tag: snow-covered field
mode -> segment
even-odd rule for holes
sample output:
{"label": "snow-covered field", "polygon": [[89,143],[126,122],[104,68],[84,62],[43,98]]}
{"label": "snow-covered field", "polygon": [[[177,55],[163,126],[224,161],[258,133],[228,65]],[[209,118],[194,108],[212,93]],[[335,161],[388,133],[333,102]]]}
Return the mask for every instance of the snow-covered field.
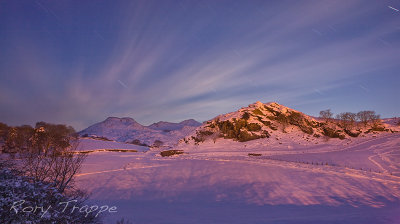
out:
{"label": "snow-covered field", "polygon": [[106,150],[121,149],[128,150],[145,151],[149,149],[146,147],[136,145],[112,141],[105,141],[87,138],[82,138],[79,140],[79,144],[77,150],[80,151],[95,151]]}
{"label": "snow-covered field", "polygon": [[[92,200],[118,206],[118,212],[105,218],[109,222],[124,217],[129,219],[134,223],[350,223],[380,223],[391,224],[400,223],[400,133],[387,133],[356,138],[351,141],[333,139],[327,142],[299,144],[283,139],[281,144],[259,140],[243,143],[234,142],[230,140],[218,139],[215,144],[211,141],[198,145],[181,144],[175,148],[184,150],[186,154],[170,157],[159,156],[160,149],[142,150],[138,152],[102,152],[90,153],[77,180],[78,187],[90,191]],[[248,153],[256,153],[262,156],[249,156]]]}

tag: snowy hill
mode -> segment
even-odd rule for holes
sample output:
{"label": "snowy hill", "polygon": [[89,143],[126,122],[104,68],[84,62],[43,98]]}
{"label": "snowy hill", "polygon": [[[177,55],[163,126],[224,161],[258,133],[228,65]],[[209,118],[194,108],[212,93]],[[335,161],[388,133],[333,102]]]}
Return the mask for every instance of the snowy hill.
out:
{"label": "snowy hill", "polygon": [[84,137],[130,143],[139,144],[153,145],[156,140],[161,141],[166,146],[171,146],[176,143],[180,139],[192,132],[192,131],[201,124],[194,120],[187,120],[179,123],[163,122],[159,122],[148,126],[144,126],[134,120],[135,119],[124,117],[125,118],[110,117],[103,121],[95,124],[79,132],[80,137]]}
{"label": "snowy hill", "polygon": [[219,138],[230,139],[241,142],[245,142],[258,139],[266,139],[270,138],[278,141],[283,138],[290,138],[297,143],[307,142],[316,144],[328,138],[348,139],[369,134],[376,134],[380,132],[392,132],[398,129],[388,122],[377,121],[366,126],[357,123],[347,124],[334,119],[326,120],[312,117],[290,108],[286,107],[275,102],[265,103],[257,102],[232,113],[220,115],[206,122],[189,136],[185,137],[181,142],[187,143],[192,142],[196,144],[212,139],[214,142]]}

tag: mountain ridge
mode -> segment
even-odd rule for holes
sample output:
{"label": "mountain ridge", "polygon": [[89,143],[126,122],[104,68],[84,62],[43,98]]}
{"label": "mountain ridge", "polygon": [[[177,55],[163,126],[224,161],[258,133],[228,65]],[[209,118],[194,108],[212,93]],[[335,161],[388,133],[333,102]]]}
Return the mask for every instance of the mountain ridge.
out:
{"label": "mountain ridge", "polygon": [[154,123],[148,126],[147,127],[151,129],[158,130],[170,131],[180,129],[184,127],[185,126],[199,126],[202,124],[193,119],[188,119],[177,123],[173,122],[161,121]]}
{"label": "mountain ridge", "polygon": [[109,117],[102,121],[94,124],[83,130],[77,133],[82,137],[85,137],[129,143],[143,145],[153,145],[157,140],[158,144],[163,143],[163,145],[171,146],[196,128],[202,124],[193,119],[185,120],[179,123],[167,122],[162,121],[146,126],[141,124],[132,118],[128,117]]}
{"label": "mountain ridge", "polygon": [[338,120],[331,118],[325,121],[321,118],[313,117],[275,102],[262,103],[258,101],[235,111],[219,115],[203,123],[198,122],[193,119],[184,120],[178,123],[161,121],[145,126],[130,117],[108,117],[104,121],[94,124],[79,132],[80,136],[85,137],[97,137],[116,141],[136,144],[153,145],[156,141],[160,141],[169,146],[172,146],[182,142],[188,143],[192,141],[196,144],[203,142],[209,139],[215,140],[219,138],[231,139],[235,141],[243,142],[252,140],[269,138],[280,139],[284,135],[296,140],[293,141],[315,141],[321,138],[326,140],[327,138],[348,139],[370,133],[376,133],[380,131],[389,131],[393,132],[397,127],[394,128],[393,121],[379,122],[366,127],[355,125],[351,128],[347,127]]}

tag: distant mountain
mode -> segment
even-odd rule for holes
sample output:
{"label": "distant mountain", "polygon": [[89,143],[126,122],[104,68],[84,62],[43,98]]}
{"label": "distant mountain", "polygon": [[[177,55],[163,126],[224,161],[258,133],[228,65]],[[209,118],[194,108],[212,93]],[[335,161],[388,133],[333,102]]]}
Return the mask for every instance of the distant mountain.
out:
{"label": "distant mountain", "polygon": [[98,123],[95,124],[87,128],[80,133],[89,134],[95,134],[101,136],[109,135],[111,134],[116,135],[120,132],[125,132],[128,130],[146,130],[146,127],[140,124],[133,119],[131,118],[126,117],[122,118],[114,117],[108,117],[107,119],[102,122]]}
{"label": "distant mountain", "polygon": [[190,120],[185,120],[179,123],[175,123],[162,121],[155,123],[152,124],[148,126],[147,127],[154,130],[159,130],[168,131],[179,130],[186,126],[193,127],[197,127],[201,125],[201,123],[196,121],[193,119],[188,119]]}
{"label": "distant mountain", "polygon": [[110,117],[103,121],[95,124],[79,132],[80,137],[85,137],[129,143],[147,145],[153,145],[156,140],[161,141],[165,145],[171,146],[176,143],[182,138],[195,130],[195,129],[202,124],[192,119],[183,121],[179,123],[165,122],[158,122],[148,126],[144,126],[133,119],[126,117],[122,118],[114,117]]}
{"label": "distant mountain", "polygon": [[206,122],[190,135],[184,138],[181,142],[193,142],[197,144],[205,141],[211,139],[215,141],[219,138],[232,139],[236,141],[243,142],[258,139],[270,138],[278,140],[282,138],[289,138],[296,142],[305,141],[319,143],[315,140],[322,139],[333,138],[344,139],[381,131],[391,131],[390,126],[387,122],[379,122],[371,126],[365,127],[355,125],[350,128],[334,119],[327,121],[309,116],[293,109],[286,107],[275,102],[265,103],[257,102],[232,113],[220,115]]}

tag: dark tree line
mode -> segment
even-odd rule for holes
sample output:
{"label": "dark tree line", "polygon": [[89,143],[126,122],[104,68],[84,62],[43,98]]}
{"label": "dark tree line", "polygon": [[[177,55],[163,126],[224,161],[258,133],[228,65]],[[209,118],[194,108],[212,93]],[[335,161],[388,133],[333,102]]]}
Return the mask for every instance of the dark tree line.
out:
{"label": "dark tree line", "polygon": [[357,125],[361,125],[366,128],[366,127],[377,128],[381,123],[380,115],[378,113],[377,115],[375,111],[361,111],[357,113],[348,112],[344,112],[340,113],[335,116],[336,119],[334,119],[334,115],[329,109],[321,111],[320,112],[320,118],[324,119],[326,123],[331,122],[335,122],[345,129],[351,129],[357,126]]}
{"label": "dark tree line", "polygon": [[[0,216],[7,223],[18,223],[22,222],[41,223],[99,223],[100,219],[91,214],[89,215],[79,212],[75,213],[50,213],[44,218],[37,215],[26,216],[22,213],[14,214],[9,211],[10,204],[14,203],[17,200],[24,200],[29,205],[50,205],[55,207],[61,202],[72,200],[77,200],[77,205],[82,205],[87,199],[87,195],[78,189],[74,188],[74,178],[79,171],[87,155],[76,151],[79,141],[78,136],[74,129],[70,126],[41,122],[37,122],[34,128],[28,125],[13,127],[0,123],[0,146],[3,153],[1,157],[0,166],[3,177],[7,173],[7,178],[1,181],[5,183],[0,185],[0,191],[2,198]],[[8,158],[8,163],[4,162],[4,158]]]}
{"label": "dark tree line", "polygon": [[86,156],[85,154],[76,153],[76,149],[79,143],[78,136],[73,128],[69,126],[57,124],[51,124],[43,122],[39,122],[33,127],[26,125],[15,127],[10,127],[4,124],[0,124],[0,140],[2,147],[2,151],[9,154],[13,158],[17,158],[16,167],[26,176],[33,178],[34,181],[51,183],[55,187],[61,192],[71,188],[75,174],[79,171]]}

